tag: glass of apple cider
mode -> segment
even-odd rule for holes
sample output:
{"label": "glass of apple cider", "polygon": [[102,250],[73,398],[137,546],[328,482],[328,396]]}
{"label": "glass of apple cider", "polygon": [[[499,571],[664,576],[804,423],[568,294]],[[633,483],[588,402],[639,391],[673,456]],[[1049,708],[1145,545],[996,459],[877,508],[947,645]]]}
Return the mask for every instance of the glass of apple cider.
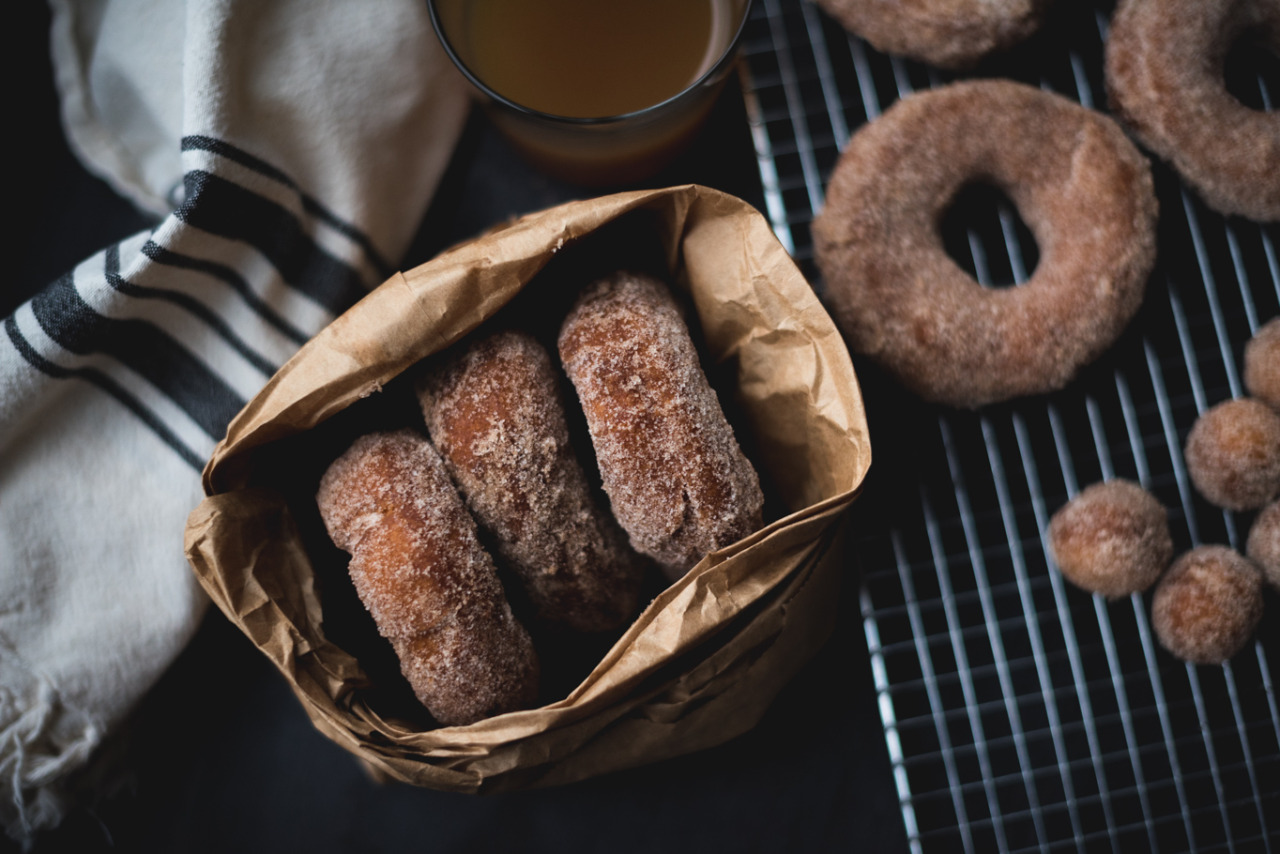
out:
{"label": "glass of apple cider", "polygon": [[579,184],[596,186],[619,185],[644,179],[668,164],[692,140],[731,70],[751,0],[427,0],[433,25],[453,63],[486,96],[494,123],[533,164],[551,175]]}

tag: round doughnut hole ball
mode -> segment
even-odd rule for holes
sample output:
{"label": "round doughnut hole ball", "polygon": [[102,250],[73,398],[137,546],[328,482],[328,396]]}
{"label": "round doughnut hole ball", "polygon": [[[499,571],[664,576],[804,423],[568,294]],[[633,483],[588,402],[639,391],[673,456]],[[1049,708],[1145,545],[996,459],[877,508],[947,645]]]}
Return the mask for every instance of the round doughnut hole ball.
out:
{"label": "round doughnut hole ball", "polygon": [[1166,509],[1148,492],[1133,482],[1117,479],[1089,486],[1056,512],[1050,522],[1049,539],[1054,558],[1063,575],[1075,585],[1087,591],[1115,598],[1146,590],[1169,564],[1173,555],[1173,546],[1168,526]]}
{"label": "round doughnut hole ball", "polygon": [[1223,546],[1200,546],[1178,558],[1156,586],[1152,604],[1153,627],[1161,644],[1174,655],[1186,661],[1201,664],[1219,664],[1226,661],[1243,648],[1253,635],[1263,611],[1262,574],[1252,562],[1234,550]]}
{"label": "round doughnut hole ball", "polygon": [[1219,403],[1198,418],[1187,438],[1184,455],[1192,481],[1201,494],[1214,505],[1233,510],[1245,510],[1258,508],[1280,495],[1280,415],[1258,401],[1248,397]]}
{"label": "round doughnut hole ball", "polygon": [[1276,409],[1280,409],[1280,317],[1276,317],[1262,326],[1246,345],[1244,352],[1244,383],[1249,394]]}
{"label": "round doughnut hole ball", "polygon": [[1255,519],[1250,530],[1246,546],[1246,555],[1260,566],[1268,582],[1276,589],[1280,591],[1280,500],[1266,506]]}

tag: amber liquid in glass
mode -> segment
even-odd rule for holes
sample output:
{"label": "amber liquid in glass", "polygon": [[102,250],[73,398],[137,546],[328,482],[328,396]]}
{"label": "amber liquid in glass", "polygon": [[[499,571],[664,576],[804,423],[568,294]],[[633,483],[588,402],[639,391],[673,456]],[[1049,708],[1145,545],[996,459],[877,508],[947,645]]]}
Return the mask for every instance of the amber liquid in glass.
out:
{"label": "amber liquid in glass", "polygon": [[469,0],[462,44],[458,44],[473,72],[494,91],[519,105],[549,114],[572,117],[608,117],[638,111],[675,96],[706,72],[723,52],[733,34],[721,0]]}

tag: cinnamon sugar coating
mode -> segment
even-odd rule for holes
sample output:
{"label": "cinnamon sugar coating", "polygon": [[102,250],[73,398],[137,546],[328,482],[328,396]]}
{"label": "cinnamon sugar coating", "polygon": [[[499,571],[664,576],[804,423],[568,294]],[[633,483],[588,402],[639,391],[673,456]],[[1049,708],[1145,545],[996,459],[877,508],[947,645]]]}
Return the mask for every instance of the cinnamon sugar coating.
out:
{"label": "cinnamon sugar coating", "polygon": [[1243,378],[1246,390],[1253,396],[1275,409],[1280,410],[1280,317],[1276,317],[1261,327],[1246,345],[1244,352],[1244,365]]}
{"label": "cinnamon sugar coating", "polygon": [[1235,551],[1223,546],[1202,546],[1180,556],[1157,585],[1152,602],[1152,624],[1160,643],[1173,654],[1186,661],[1202,664],[1219,664],[1228,660],[1243,648],[1253,635],[1263,613],[1262,575],[1253,563]]}
{"label": "cinnamon sugar coating", "polygon": [[1262,570],[1266,579],[1276,590],[1280,591],[1280,501],[1269,503],[1256,517],[1251,527],[1246,545],[1246,553]]}
{"label": "cinnamon sugar coating", "polygon": [[1263,404],[1249,397],[1223,402],[1204,412],[1196,421],[1187,437],[1184,455],[1192,482],[1207,501],[1233,511],[1258,508],[1280,495],[1280,415]]}
{"label": "cinnamon sugar coating", "polygon": [[1113,17],[1106,46],[1106,84],[1112,108],[1142,143],[1168,162],[1215,210],[1263,221],[1280,221],[1280,112],[1252,110],[1228,93],[1223,82],[1224,59],[1238,37],[1246,33],[1261,37],[1273,50],[1280,51],[1280,4],[1272,0],[1121,0]]}
{"label": "cinnamon sugar coating", "polygon": [[1171,562],[1174,551],[1165,509],[1152,495],[1136,483],[1123,480],[1113,480],[1091,485],[1073,498],[1053,515],[1049,529],[1050,545],[1057,565],[1067,579],[1084,590],[1115,598],[1146,590]]}
{"label": "cinnamon sugar coating", "polygon": [[491,559],[477,540],[475,526],[432,446],[409,429],[361,436],[324,472],[317,495],[317,505],[334,544],[351,554],[349,572],[358,595],[400,659],[401,670],[421,702],[442,725],[464,725],[492,715],[533,705],[537,694],[538,664],[530,637],[511,612]]}
{"label": "cinnamon sugar coating", "polygon": [[971,66],[987,54],[1006,49],[1030,36],[1041,24],[1052,0],[817,0],[818,4],[850,31],[864,38],[879,50],[920,60],[943,68],[962,69]]}
{"label": "cinnamon sugar coating", "polygon": [[[905,385],[927,400],[969,408],[1061,388],[1113,343],[1140,306],[1155,258],[1157,205],[1148,163],[1112,120],[1054,94],[1009,81],[985,80],[953,84],[904,98],[852,136],[829,182],[825,207],[813,225],[816,258],[826,286],[825,295],[853,350],[875,359]],[[985,288],[959,267],[945,250],[938,224],[957,193],[973,181],[991,183],[1007,194],[1037,238],[1041,259],[1027,282],[1008,288]]]}
{"label": "cinnamon sugar coating", "polygon": [[419,382],[419,397],[430,436],[478,523],[492,534],[499,557],[519,575],[540,617],[580,632],[616,630],[635,614],[643,569],[612,518],[594,502],[586,477],[572,449],[560,390],[550,357],[537,341],[527,334],[509,331],[496,333],[457,353]]}
{"label": "cinnamon sugar coating", "polygon": [[662,283],[642,274],[620,272],[594,283],[583,293],[563,323],[559,339],[560,356],[583,407],[605,489],[614,515],[638,551],[654,558],[672,579],[682,576],[707,553],[730,544],[760,528],[763,499],[756,472],[742,452],[699,363],[698,355],[672,295]]}

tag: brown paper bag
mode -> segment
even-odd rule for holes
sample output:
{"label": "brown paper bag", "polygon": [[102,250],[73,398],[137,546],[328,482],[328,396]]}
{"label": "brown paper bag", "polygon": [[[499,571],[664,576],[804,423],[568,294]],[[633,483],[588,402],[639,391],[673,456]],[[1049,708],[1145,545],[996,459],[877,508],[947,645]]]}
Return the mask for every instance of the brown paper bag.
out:
{"label": "brown paper bag", "polygon": [[[365,762],[376,774],[442,790],[495,791],[567,782],[708,747],[744,732],[756,723],[779,689],[828,637],[841,573],[840,525],[870,466],[870,450],[861,398],[846,347],[812,290],[757,211],[742,201],[702,186],[686,186],[578,201],[521,218],[385,282],[301,349],[232,422],[203,473],[207,498],[190,516],[185,540],[188,559],[214,602],[281,670],[318,729]],[[741,441],[766,486],[766,528],[704,559],[681,580],[658,593],[634,623],[540,708],[501,715],[464,727],[433,728],[394,697],[396,677],[370,678],[380,653],[358,650],[372,632],[316,519],[313,489],[321,471],[355,434],[398,416],[396,377],[496,315],[561,317],[573,294],[567,280],[645,260],[662,271],[692,305],[691,329]]]}

